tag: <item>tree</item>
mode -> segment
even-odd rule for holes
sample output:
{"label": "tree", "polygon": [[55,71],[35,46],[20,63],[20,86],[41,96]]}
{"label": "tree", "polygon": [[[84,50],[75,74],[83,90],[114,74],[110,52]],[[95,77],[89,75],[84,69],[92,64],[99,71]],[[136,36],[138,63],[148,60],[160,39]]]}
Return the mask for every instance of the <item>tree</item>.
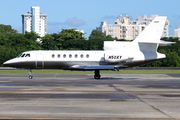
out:
{"label": "tree", "polygon": [[59,32],[60,36],[60,39],[67,40],[71,39],[76,40],[84,40],[85,39],[84,35],[85,34],[81,32],[76,30],[77,29],[63,29],[61,30],[63,31]]}
{"label": "tree", "polygon": [[89,41],[89,50],[103,50],[103,42],[106,40],[102,39],[92,39],[87,41]]}
{"label": "tree", "polygon": [[0,24],[0,32],[3,34],[8,33],[15,34],[19,33],[16,31],[18,30],[12,29],[11,25],[6,25]]}
{"label": "tree", "polygon": [[[105,37],[103,33],[99,31],[95,30],[93,30],[90,35],[89,38],[89,40],[92,40],[97,39],[95,40],[105,39]],[[108,37],[109,39],[109,36]]]}
{"label": "tree", "polygon": [[114,40],[111,35],[107,35],[106,37],[106,41],[107,40],[111,41]]}
{"label": "tree", "polygon": [[55,38],[54,39],[53,35],[49,34],[45,35],[47,36],[41,37],[42,44],[42,48],[46,50],[58,50],[58,47],[57,49]]}
{"label": "tree", "polygon": [[[60,50],[65,49],[73,49],[69,47],[71,46],[66,44],[70,44],[75,41],[82,40],[80,41],[87,39],[84,37],[84,33],[81,32],[76,30],[77,29],[62,29],[62,31],[60,32],[58,32],[58,34],[54,33],[52,34],[41,38],[42,40],[42,42],[43,46],[42,44],[43,49],[56,49]],[[70,42],[69,41],[69,40],[74,40]],[[65,42],[66,41],[68,42]]]}
{"label": "tree", "polygon": [[39,36],[34,32],[32,31],[30,32],[25,32],[24,36],[25,38],[23,41],[24,45],[27,50],[37,50],[41,49],[40,44],[41,43],[37,42],[37,39],[41,37]]}
{"label": "tree", "polygon": [[67,40],[63,42],[63,49],[68,50],[88,50],[89,49],[88,44],[89,41],[87,40],[75,40],[69,39],[71,40]]}
{"label": "tree", "polygon": [[8,37],[7,35],[0,32],[0,45],[7,45]]}
{"label": "tree", "polygon": [[57,34],[55,33],[51,35],[54,37],[54,41],[55,41],[58,49],[61,50],[63,49],[63,42],[65,40],[61,38],[61,36],[60,32]]}

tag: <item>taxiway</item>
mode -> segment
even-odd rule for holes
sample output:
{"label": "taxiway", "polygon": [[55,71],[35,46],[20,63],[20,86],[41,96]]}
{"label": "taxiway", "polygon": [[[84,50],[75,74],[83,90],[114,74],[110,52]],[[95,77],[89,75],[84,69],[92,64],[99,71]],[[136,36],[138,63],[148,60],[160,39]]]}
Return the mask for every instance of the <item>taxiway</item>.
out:
{"label": "taxiway", "polygon": [[97,80],[93,79],[93,75],[51,75],[47,74],[45,75],[34,75],[34,78],[31,80],[26,77],[29,75],[0,75],[0,119],[11,118],[18,119],[16,118],[31,119],[120,119],[118,118],[127,119],[180,119],[180,103],[179,105],[180,97],[180,75],[172,75],[156,74],[150,75],[145,74],[121,75],[123,74],[115,75],[101,75],[101,79]]}

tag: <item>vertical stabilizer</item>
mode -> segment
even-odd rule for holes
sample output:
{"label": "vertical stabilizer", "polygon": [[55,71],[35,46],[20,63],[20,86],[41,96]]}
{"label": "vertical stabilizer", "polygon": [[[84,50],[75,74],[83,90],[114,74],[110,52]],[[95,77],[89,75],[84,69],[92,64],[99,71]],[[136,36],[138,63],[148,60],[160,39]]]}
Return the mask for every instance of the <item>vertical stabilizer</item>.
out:
{"label": "vertical stabilizer", "polygon": [[151,43],[159,43],[160,41],[160,39],[162,35],[164,27],[164,25],[166,21],[167,17],[161,16],[157,17],[144,29],[145,30],[141,32],[143,33],[139,33],[141,34],[132,42],[136,42]]}

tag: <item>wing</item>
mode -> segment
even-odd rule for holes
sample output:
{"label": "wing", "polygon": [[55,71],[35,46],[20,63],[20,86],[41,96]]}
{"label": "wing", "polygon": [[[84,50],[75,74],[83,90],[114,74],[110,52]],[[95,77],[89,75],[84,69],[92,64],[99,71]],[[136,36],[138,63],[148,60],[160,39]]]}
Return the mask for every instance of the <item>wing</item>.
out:
{"label": "wing", "polygon": [[82,66],[78,65],[74,65],[68,68],[71,70],[114,70],[118,68],[122,68],[120,67],[125,68],[122,66],[117,66],[111,65],[107,65],[101,66],[103,65],[97,66]]}

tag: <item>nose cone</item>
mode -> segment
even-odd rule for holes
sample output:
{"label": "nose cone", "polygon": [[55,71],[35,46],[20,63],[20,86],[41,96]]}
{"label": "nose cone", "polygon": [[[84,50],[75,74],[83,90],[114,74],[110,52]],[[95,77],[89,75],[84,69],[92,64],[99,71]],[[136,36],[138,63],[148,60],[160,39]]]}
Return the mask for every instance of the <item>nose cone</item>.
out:
{"label": "nose cone", "polygon": [[3,66],[8,67],[9,65],[9,61],[7,61],[3,63]]}
{"label": "nose cone", "polygon": [[14,66],[14,62],[11,60],[9,60],[5,62],[2,64],[6,67],[13,67]]}

